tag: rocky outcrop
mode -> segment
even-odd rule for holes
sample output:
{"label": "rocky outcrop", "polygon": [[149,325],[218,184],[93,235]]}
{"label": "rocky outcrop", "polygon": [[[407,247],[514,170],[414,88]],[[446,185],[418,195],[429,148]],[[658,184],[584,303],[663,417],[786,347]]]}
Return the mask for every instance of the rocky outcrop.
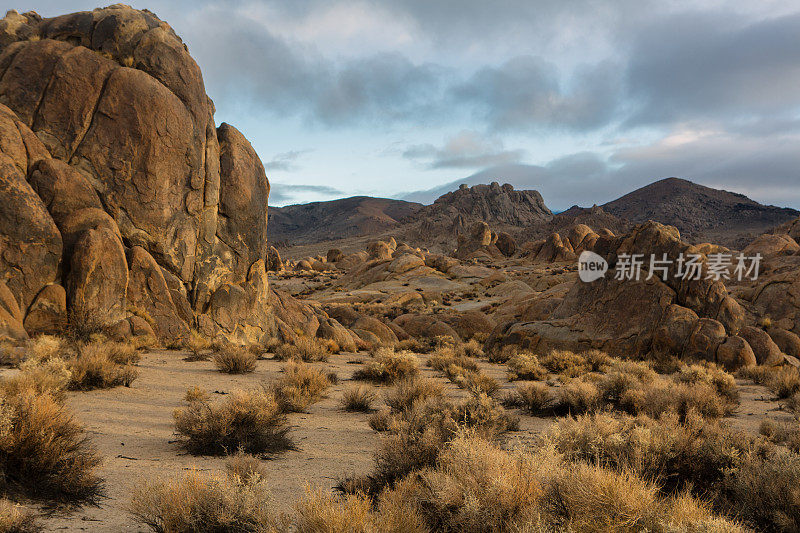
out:
{"label": "rocky outcrop", "polygon": [[[681,241],[677,228],[649,222],[618,238],[601,237],[603,244],[593,246],[609,262],[609,270],[604,277],[590,283],[577,281],[545,317],[538,313],[523,311],[520,315],[536,317],[536,320],[506,322],[496,327],[486,345],[488,350],[497,349],[505,344],[522,344],[541,351],[557,348],[580,349],[599,348],[618,355],[655,352],[679,357],[715,361],[732,368],[757,364],[754,351],[745,339],[739,335],[745,320],[745,313],[737,301],[729,295],[722,281],[709,278],[705,257],[701,255],[699,279],[686,279],[678,275],[678,257],[698,253],[697,249]],[[615,275],[617,264],[625,255],[637,254],[671,259],[666,274],[656,270],[650,277],[645,263],[639,278],[621,278]],[[748,330],[741,335],[753,338],[762,361],[774,362],[769,352],[771,348],[759,334]],[[591,233],[579,228],[569,236],[584,242]],[[541,310],[543,303],[537,298],[530,304]]]}
{"label": "rocky outcrop", "polygon": [[194,326],[210,336],[221,336],[235,342],[254,342],[276,333],[273,305],[265,273],[268,181],[260,160],[244,136],[229,124],[215,127],[213,104],[206,94],[201,71],[171,27],[148,11],[118,5],[45,19],[35,14],[10,12],[0,23],[0,200],[0,276],[22,314],[5,331],[18,330],[22,321],[33,331],[44,331],[76,306],[119,325],[120,332],[152,330],[165,342],[185,337]]}

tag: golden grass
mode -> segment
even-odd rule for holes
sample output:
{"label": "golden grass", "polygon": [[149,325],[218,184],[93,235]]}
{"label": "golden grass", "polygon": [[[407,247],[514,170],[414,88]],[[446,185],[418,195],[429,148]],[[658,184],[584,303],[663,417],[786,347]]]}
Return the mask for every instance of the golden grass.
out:
{"label": "golden grass", "polygon": [[101,460],[88,441],[81,426],[76,423],[68,409],[49,394],[24,389],[12,394],[4,391],[0,411],[0,490],[13,493],[17,492],[33,498],[75,503],[94,502],[101,493],[102,482],[95,472]]}
{"label": "golden grass", "polygon": [[352,379],[368,381],[378,383],[394,383],[400,380],[411,378],[419,374],[419,359],[411,353],[405,352],[396,353],[387,348],[382,348],[377,351],[373,358],[365,363],[363,367],[356,371]]}
{"label": "golden grass", "polygon": [[372,410],[372,405],[378,397],[374,388],[367,385],[361,384],[352,386],[345,390],[342,396],[341,403],[343,408],[348,411],[361,412],[368,412]]}
{"label": "golden grass", "polygon": [[217,352],[212,356],[212,360],[218,371],[230,374],[243,374],[255,372],[258,356],[244,348],[240,347],[231,346]]}
{"label": "golden grass", "polygon": [[36,533],[43,530],[37,519],[36,515],[27,509],[4,498],[0,498],[0,533]]}
{"label": "golden grass", "polygon": [[432,398],[442,398],[444,394],[444,388],[438,381],[428,378],[413,378],[401,380],[392,389],[385,394],[384,401],[390,408],[396,411],[401,411],[407,409],[412,409],[415,403],[423,402]]}
{"label": "golden grass", "polygon": [[136,521],[155,532],[195,532],[268,533],[289,531],[289,518],[276,511],[267,483],[259,473],[253,473],[245,478],[230,469],[227,476],[215,475],[208,476],[192,471],[170,480],[144,482],[135,489],[128,509]]}
{"label": "golden grass", "polygon": [[221,401],[212,402],[205,398],[193,396],[187,407],[176,409],[173,414],[176,432],[189,452],[198,455],[225,455],[240,451],[253,454],[267,454],[280,452],[293,447],[288,435],[289,428],[284,412],[274,394],[268,391],[259,389],[248,391],[235,391]]}
{"label": "golden grass", "polygon": [[321,370],[302,362],[291,361],[284,366],[282,375],[271,383],[265,386],[265,390],[269,391],[274,397],[284,412],[303,412],[311,405],[322,399],[326,390],[330,387],[332,382],[329,376]]}
{"label": "golden grass", "polygon": [[306,362],[310,362],[327,361],[332,349],[338,352],[338,347],[331,345],[328,341],[308,336],[297,336],[293,342],[281,344],[275,350],[275,358],[282,361],[291,360],[300,360]]}

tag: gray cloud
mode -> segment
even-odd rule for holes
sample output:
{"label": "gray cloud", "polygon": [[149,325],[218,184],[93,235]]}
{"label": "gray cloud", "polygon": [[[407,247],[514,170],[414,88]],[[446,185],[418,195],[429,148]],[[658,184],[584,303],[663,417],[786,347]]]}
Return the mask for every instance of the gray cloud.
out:
{"label": "gray cloud", "polygon": [[522,149],[506,150],[501,139],[495,138],[486,138],[473,131],[464,131],[449,139],[442,147],[437,147],[431,144],[419,144],[406,147],[401,154],[404,158],[416,161],[424,161],[427,167],[431,169],[452,168],[476,168],[518,162],[523,158],[526,152]]}
{"label": "gray cloud", "polygon": [[295,163],[301,156],[309,152],[311,150],[295,150],[276,154],[272,159],[264,164],[264,168],[268,171],[272,170],[287,171],[291,171],[296,170],[297,166]]}
{"label": "gray cloud", "polygon": [[269,201],[270,205],[286,205],[296,200],[304,193],[311,193],[317,195],[331,197],[340,197],[344,195],[343,191],[334,187],[321,185],[291,184],[276,182],[271,182],[270,198]]}
{"label": "gray cloud", "polygon": [[717,13],[691,13],[679,15],[648,25],[636,37],[627,73],[627,82],[631,98],[642,106],[630,121],[633,125],[705,119],[734,120],[747,116],[795,114],[800,104],[800,62],[796,53],[800,48],[800,13],[752,23],[744,17]]}
{"label": "gray cloud", "polygon": [[539,57],[522,56],[511,59],[499,67],[483,67],[468,80],[452,89],[455,100],[473,106],[475,114],[496,130],[522,130],[547,127],[581,129],[590,129],[603,125],[612,118],[616,109],[619,92],[617,75],[618,67],[608,62],[582,69],[575,73],[568,89],[555,66]]}

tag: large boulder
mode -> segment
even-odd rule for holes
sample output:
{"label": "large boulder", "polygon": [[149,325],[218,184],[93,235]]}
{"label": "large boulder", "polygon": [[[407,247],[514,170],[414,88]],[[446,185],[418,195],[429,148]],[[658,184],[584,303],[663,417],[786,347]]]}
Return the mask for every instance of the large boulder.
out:
{"label": "large boulder", "polygon": [[772,366],[781,364],[783,360],[783,355],[777,344],[772,340],[767,332],[761,329],[751,326],[746,326],[740,330],[739,335],[748,343],[752,350],[758,364],[763,365]]}
{"label": "large boulder", "polygon": [[[32,328],[52,301],[31,304],[46,286],[65,286],[67,307],[80,306],[127,320],[129,329],[146,330],[141,323],[134,329],[128,311],[128,285],[135,304],[152,310],[155,332],[167,342],[186,333],[186,325],[196,323],[208,333],[243,342],[306,325],[305,313],[287,312],[286,320],[299,319],[298,325],[273,316],[272,298],[265,277],[268,181],[258,156],[242,134],[230,125],[214,126],[214,105],[205,93],[202,73],[177,34],[151,12],[121,5],[49,18],[10,11],[0,23],[0,199],[5,207],[0,213],[0,274],[23,312],[31,313]],[[130,270],[135,279],[128,283],[126,253],[135,261]],[[232,316],[223,307],[229,304],[235,309]],[[243,316],[242,324],[231,324]]]}
{"label": "large boulder", "polygon": [[19,340],[27,338],[27,334],[23,326],[23,318],[22,313],[12,293],[5,283],[0,282],[0,339],[4,338],[9,338]]}
{"label": "large boulder", "polygon": [[173,294],[168,285],[162,270],[153,258],[143,247],[134,246],[129,253],[129,277],[127,289],[127,298],[129,305],[141,310],[151,319],[150,323],[157,337],[163,339],[168,339],[172,342],[186,340],[189,336],[189,326],[181,317],[178,312],[179,306],[173,302]]}
{"label": "large boulder", "polygon": [[62,249],[61,235],[46,207],[26,179],[28,166],[26,147],[20,136],[20,130],[27,127],[12,117],[6,108],[0,105],[0,200],[2,204],[0,211],[0,281],[4,281],[22,309],[26,309],[44,285],[57,281]]}
{"label": "large boulder", "polygon": [[754,366],[758,363],[750,346],[742,337],[736,336],[730,336],[717,349],[716,362],[723,366],[727,371],[734,371],[740,368]]}
{"label": "large boulder", "polygon": [[26,332],[32,335],[41,334],[59,334],[68,322],[66,292],[60,284],[51,284],[45,286],[37,295],[28,310],[23,323]]}

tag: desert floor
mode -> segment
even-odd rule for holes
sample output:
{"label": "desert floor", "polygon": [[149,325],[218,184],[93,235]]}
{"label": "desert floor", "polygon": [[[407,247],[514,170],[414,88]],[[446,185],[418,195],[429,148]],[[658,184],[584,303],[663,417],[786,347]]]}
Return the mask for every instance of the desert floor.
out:
{"label": "desert floor", "polygon": [[[153,351],[143,355],[139,364],[140,376],[131,387],[70,393],[68,402],[104,459],[101,474],[105,478],[106,497],[98,507],[88,507],[68,513],[57,513],[44,520],[45,529],[56,531],[146,531],[134,523],[126,511],[132,488],[145,479],[167,478],[191,469],[207,472],[223,472],[225,458],[191,456],[182,449],[173,432],[172,410],[184,405],[183,396],[189,387],[197,385],[220,397],[234,390],[251,388],[278,375],[284,363],[272,360],[259,360],[256,372],[245,375],[220,374],[210,361],[185,362],[186,353],[174,351]],[[380,436],[368,427],[368,413],[348,413],[339,406],[342,393],[352,383],[351,376],[369,354],[341,354],[331,356],[329,362],[314,364],[337,373],[340,381],[330,388],[326,399],[310,407],[307,413],[289,415],[292,428],[291,435],[298,448],[265,461],[277,508],[287,512],[308,487],[332,488],[340,478],[351,473],[364,474],[371,470],[373,454]],[[738,381],[742,405],[728,421],[735,427],[756,435],[761,420],[767,416],[778,419],[791,418],[771,398],[769,391],[748,381]],[[545,432],[554,420],[519,413],[521,418],[520,430],[508,434],[507,446],[523,445]],[[505,366],[480,361],[481,371],[497,379],[505,390],[518,384],[505,381]],[[423,364],[427,356],[421,354],[423,375],[441,380],[453,398],[467,394]]]}

